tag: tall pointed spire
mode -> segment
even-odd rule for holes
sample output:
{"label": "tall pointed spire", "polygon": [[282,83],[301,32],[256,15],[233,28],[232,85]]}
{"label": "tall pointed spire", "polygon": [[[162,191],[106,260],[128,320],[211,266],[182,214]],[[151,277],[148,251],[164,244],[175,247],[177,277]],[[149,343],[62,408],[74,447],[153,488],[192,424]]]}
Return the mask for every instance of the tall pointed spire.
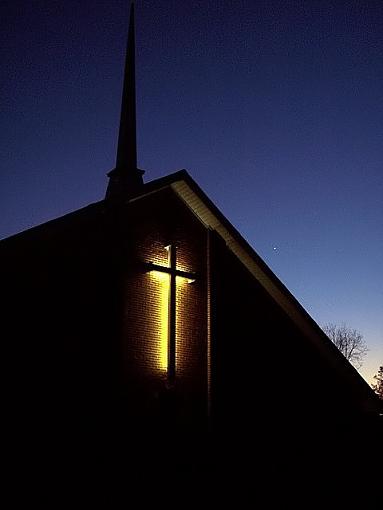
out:
{"label": "tall pointed spire", "polygon": [[134,16],[134,5],[132,2],[130,12],[130,19],[125,64],[125,68],[120,121],[116,165],[115,169],[108,173],[109,178],[110,178],[106,194],[106,199],[123,199],[135,193],[139,187],[143,185],[143,181],[142,177],[143,171],[137,168],[136,125],[136,105],[135,82],[135,39]]}

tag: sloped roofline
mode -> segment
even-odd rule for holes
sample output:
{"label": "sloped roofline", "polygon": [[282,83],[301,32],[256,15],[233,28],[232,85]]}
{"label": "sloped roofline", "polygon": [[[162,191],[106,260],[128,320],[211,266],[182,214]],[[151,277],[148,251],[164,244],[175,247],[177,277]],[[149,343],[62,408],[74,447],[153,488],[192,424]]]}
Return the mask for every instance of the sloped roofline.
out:
{"label": "sloped roofline", "polygon": [[[227,219],[192,178],[186,170],[181,170],[161,178],[149,182],[143,185],[137,195],[128,200],[129,203],[142,199],[165,188],[171,188],[174,192],[207,228],[218,233],[228,247],[309,340],[317,351],[333,369],[343,376],[350,385],[359,400],[361,408],[366,412],[381,413],[383,407],[377,396],[369,385],[341,353],[303,307],[231,223]],[[85,207],[13,235],[0,241],[0,247],[5,247],[11,243],[27,239],[34,234],[50,226],[59,225],[64,225],[66,221],[73,220],[77,217],[82,218],[103,211],[107,203],[104,199]]]}
{"label": "sloped roofline", "polygon": [[323,358],[348,381],[358,396],[362,409],[367,412],[379,412],[380,402],[375,394],[368,384],[343,355],[303,307],[231,223],[227,219],[192,178],[186,170],[181,170],[145,184],[140,194],[128,202],[133,202],[165,188],[170,187],[175,193],[204,225],[205,227],[218,233],[228,247],[302,332],[310,341]]}

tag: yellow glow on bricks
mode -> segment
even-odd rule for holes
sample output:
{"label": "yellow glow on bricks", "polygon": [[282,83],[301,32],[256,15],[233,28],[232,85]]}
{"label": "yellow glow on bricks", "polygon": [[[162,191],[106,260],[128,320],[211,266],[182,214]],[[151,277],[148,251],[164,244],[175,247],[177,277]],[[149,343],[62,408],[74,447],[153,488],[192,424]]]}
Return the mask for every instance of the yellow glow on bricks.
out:
{"label": "yellow glow on bricks", "polygon": [[170,282],[170,275],[157,271],[151,271],[149,274],[158,289],[158,299],[159,321],[156,333],[157,333],[157,352],[158,368],[162,371],[167,372],[168,368],[168,353],[169,331],[169,304]]}
{"label": "yellow glow on bricks", "polygon": [[[173,382],[175,376],[178,354],[178,338],[179,324],[185,323],[180,312],[182,307],[181,303],[183,292],[182,287],[186,284],[194,283],[195,279],[186,271],[182,271],[177,267],[176,256],[176,248],[170,245],[164,247],[167,252],[167,265],[158,264],[151,262],[152,268],[149,272],[157,289],[158,303],[153,318],[158,326],[155,328],[157,339],[157,349],[156,364],[160,371],[166,373]],[[174,301],[170,294],[175,291]],[[173,277],[174,278],[174,291],[172,286]],[[173,312],[176,316],[171,316]]]}

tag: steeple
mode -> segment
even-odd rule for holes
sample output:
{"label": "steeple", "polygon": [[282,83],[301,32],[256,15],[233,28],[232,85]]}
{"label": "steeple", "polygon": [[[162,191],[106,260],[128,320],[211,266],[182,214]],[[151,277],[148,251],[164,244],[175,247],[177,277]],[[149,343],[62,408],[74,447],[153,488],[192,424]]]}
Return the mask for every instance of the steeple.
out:
{"label": "steeple", "polygon": [[122,100],[116,164],[116,167],[108,173],[109,181],[105,199],[112,200],[124,200],[136,192],[139,187],[143,185],[143,181],[142,176],[144,171],[137,169],[136,128],[136,105],[135,82],[135,39],[134,16],[134,5],[132,2],[130,12],[130,19],[126,54]]}

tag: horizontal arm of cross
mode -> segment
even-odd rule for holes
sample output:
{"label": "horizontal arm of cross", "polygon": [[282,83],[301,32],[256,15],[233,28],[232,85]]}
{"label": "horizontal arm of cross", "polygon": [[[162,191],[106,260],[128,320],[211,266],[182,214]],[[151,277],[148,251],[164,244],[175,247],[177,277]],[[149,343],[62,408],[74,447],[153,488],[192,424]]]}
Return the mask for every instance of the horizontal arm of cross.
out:
{"label": "horizontal arm of cross", "polygon": [[169,274],[171,275],[172,274],[176,276],[185,278],[191,280],[195,280],[196,276],[195,273],[179,270],[149,262],[149,263],[145,264],[145,268],[147,272],[152,271],[157,271]]}

